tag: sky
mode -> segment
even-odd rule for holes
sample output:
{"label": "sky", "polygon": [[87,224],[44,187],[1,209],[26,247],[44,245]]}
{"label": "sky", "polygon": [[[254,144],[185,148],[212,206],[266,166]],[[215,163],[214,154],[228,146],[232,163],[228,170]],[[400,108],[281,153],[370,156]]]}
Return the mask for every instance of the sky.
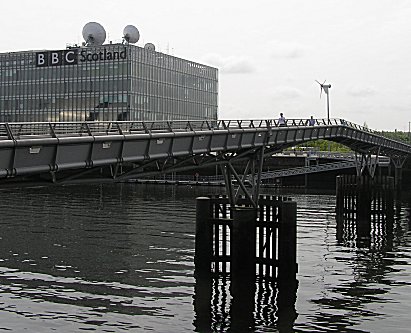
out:
{"label": "sky", "polygon": [[140,33],[139,47],[149,42],[154,44],[157,51],[219,68],[219,119],[267,119],[278,118],[281,111],[288,118],[327,118],[326,94],[320,97],[320,86],[314,80],[329,83],[330,117],[343,119],[378,130],[409,130],[411,116],[411,0],[208,0],[203,2],[188,0],[123,1],[119,0],[73,0],[69,1],[51,0],[2,1],[0,27],[0,52],[47,49],[52,50],[64,49],[67,44],[82,43],[82,27],[89,21],[98,22],[106,29],[107,41],[120,42],[125,25],[135,25]]}

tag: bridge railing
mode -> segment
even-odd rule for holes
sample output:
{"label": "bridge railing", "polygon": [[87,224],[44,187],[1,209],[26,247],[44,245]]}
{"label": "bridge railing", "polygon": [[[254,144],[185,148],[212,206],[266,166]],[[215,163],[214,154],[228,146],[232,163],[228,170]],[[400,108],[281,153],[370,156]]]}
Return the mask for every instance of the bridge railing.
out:
{"label": "bridge railing", "polygon": [[[51,137],[96,135],[117,135],[128,134],[176,132],[204,131],[209,130],[222,130],[256,128],[271,128],[281,127],[277,119],[258,120],[254,119],[247,120],[185,120],[155,121],[102,121],[80,122],[32,122],[10,123],[0,123],[0,140],[8,139],[29,138],[35,136]],[[345,120],[336,118],[337,119],[315,119],[314,126],[345,126],[369,133],[373,133],[381,135],[381,133]],[[286,127],[305,127],[309,125],[308,119],[286,119]]]}

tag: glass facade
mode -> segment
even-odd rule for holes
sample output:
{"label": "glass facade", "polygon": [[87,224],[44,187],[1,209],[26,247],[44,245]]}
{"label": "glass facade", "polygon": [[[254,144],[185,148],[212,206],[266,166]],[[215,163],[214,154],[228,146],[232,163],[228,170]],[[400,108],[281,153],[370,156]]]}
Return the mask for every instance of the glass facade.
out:
{"label": "glass facade", "polygon": [[106,121],[121,120],[152,121],[175,120],[215,120],[218,116],[218,73],[217,69],[158,52],[148,50],[134,45],[110,44],[96,47],[82,47],[56,51],[26,51],[0,54],[0,122],[45,121],[78,121],[93,120]]}

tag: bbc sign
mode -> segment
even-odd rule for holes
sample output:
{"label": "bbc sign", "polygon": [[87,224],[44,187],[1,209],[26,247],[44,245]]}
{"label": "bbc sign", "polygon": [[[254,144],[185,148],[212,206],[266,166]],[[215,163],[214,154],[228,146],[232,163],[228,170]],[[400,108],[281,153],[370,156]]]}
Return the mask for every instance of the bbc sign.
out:
{"label": "bbc sign", "polygon": [[83,49],[79,53],[79,49],[72,49],[56,51],[52,51],[36,52],[36,66],[39,67],[57,66],[68,65],[74,65],[79,63],[77,62],[85,62],[108,61],[118,61],[127,59],[127,53],[126,48],[121,49],[123,50],[113,51],[105,49],[96,50],[98,51],[93,53],[93,52],[89,50]]}
{"label": "bbc sign", "polygon": [[70,49],[66,50],[56,51],[52,51],[36,52],[36,67],[58,66],[67,65],[74,65],[78,63],[78,49]]}

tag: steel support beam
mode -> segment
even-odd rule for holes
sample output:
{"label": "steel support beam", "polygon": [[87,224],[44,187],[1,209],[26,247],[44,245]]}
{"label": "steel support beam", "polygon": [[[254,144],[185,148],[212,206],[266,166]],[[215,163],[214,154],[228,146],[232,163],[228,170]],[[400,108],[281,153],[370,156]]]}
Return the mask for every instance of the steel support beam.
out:
{"label": "steel support beam", "polygon": [[378,164],[378,159],[380,150],[379,147],[373,156],[371,151],[360,153],[360,154],[356,152],[355,154],[355,158],[356,172],[357,176],[361,176],[362,175],[367,171],[371,178],[374,178],[376,169]]}
{"label": "steel support beam", "polygon": [[402,187],[402,176],[403,166],[407,158],[407,156],[393,156],[395,157],[391,157],[391,159],[393,163],[395,168],[394,179],[395,183],[395,187],[397,191],[400,191]]}

